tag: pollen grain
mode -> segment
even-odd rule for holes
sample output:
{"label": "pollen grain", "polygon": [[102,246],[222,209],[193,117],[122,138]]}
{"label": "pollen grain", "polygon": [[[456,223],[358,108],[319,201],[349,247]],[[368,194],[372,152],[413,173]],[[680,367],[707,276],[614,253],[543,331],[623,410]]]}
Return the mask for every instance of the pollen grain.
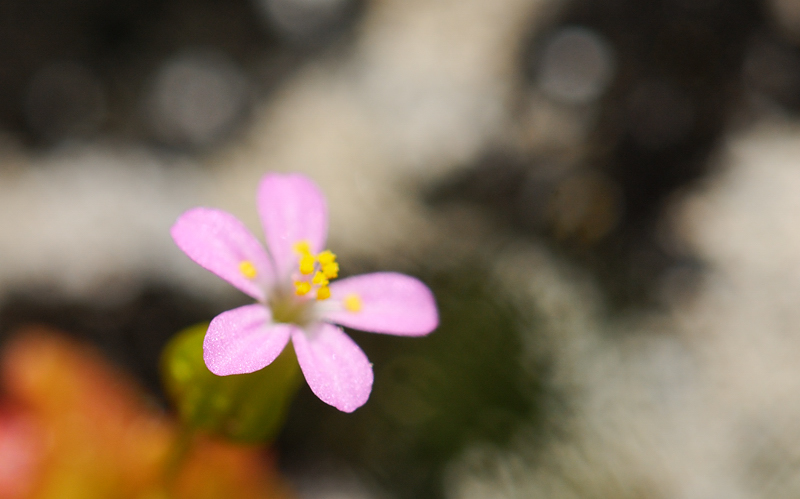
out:
{"label": "pollen grain", "polygon": [[258,273],[256,268],[252,262],[248,260],[245,260],[239,263],[239,270],[242,275],[251,281],[257,277]]}
{"label": "pollen grain", "polygon": [[359,312],[362,307],[362,303],[360,297],[356,294],[349,294],[344,298],[343,303],[345,309],[351,312]]}

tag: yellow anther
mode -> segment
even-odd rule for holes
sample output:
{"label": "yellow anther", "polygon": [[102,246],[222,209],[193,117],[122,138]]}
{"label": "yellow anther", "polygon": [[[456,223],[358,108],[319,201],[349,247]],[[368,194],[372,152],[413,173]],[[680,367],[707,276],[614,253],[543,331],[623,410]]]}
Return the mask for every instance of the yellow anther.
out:
{"label": "yellow anther", "polygon": [[343,303],[345,309],[351,312],[359,312],[362,307],[362,303],[360,297],[356,294],[349,294],[344,298]]}
{"label": "yellow anther", "polygon": [[247,260],[243,260],[245,261],[240,262],[239,267],[240,273],[245,277],[250,280],[254,279],[257,275],[257,270],[252,262]]}
{"label": "yellow anther", "polygon": [[324,250],[316,256],[321,265],[325,266],[334,263],[337,256],[329,250]]}
{"label": "yellow anther", "polygon": [[317,289],[317,294],[316,299],[319,300],[324,300],[329,298],[331,294],[330,290],[327,286],[323,286]]}
{"label": "yellow anther", "polygon": [[329,283],[328,279],[323,272],[319,271],[317,271],[313,277],[312,280],[313,284],[321,286],[327,286]]}
{"label": "yellow anther", "polygon": [[305,254],[300,258],[299,268],[300,272],[305,275],[309,275],[313,273],[315,265],[315,261],[314,257],[310,254]]}
{"label": "yellow anther", "polygon": [[322,271],[328,279],[333,279],[338,277],[339,267],[338,263],[332,262],[333,263],[323,264]]}
{"label": "yellow anther", "polygon": [[295,289],[297,295],[302,296],[308,293],[311,289],[311,284],[306,281],[295,281]]}
{"label": "yellow anther", "polygon": [[306,241],[300,241],[296,243],[295,243],[293,247],[296,252],[302,255],[310,254],[310,246],[308,242]]}

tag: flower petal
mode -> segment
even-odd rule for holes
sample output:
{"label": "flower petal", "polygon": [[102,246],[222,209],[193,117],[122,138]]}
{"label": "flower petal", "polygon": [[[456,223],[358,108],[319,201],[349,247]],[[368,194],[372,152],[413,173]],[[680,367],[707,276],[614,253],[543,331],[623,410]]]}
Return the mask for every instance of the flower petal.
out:
{"label": "flower petal", "polygon": [[302,371],[312,391],[324,402],[344,412],[352,412],[366,402],[369,397],[373,382],[372,366],[364,353],[341,328],[320,322],[312,331],[307,332],[297,329],[292,333],[292,340],[297,358]]}
{"label": "flower petal", "polygon": [[297,263],[297,255],[294,249],[295,242],[307,241],[311,251],[317,253],[324,249],[328,227],[328,213],[325,198],[316,185],[306,177],[298,174],[287,175],[275,174],[268,174],[263,177],[258,189],[258,204],[259,214],[264,228],[268,249],[275,262],[278,275],[282,277],[290,275]]}
{"label": "flower petal", "polygon": [[283,350],[296,327],[288,324],[276,324],[271,322],[271,314],[267,308],[259,304],[252,304],[227,311],[215,317],[211,322],[205,337],[203,346],[205,363],[211,372],[220,376],[249,373],[262,369],[274,361]]}
{"label": "flower petal", "polygon": [[[438,313],[433,295],[427,286],[417,279],[403,274],[388,272],[379,272],[347,278],[331,283],[331,305],[339,305],[320,312],[323,320],[360,330],[404,336],[421,336],[432,332],[438,325]],[[346,303],[352,297],[356,297],[359,310],[347,310]]]}
{"label": "flower petal", "polygon": [[[255,299],[262,301],[266,299],[265,290],[269,288],[274,280],[274,273],[268,256],[260,243],[252,234],[235,216],[220,210],[205,208],[195,208],[181,215],[171,229],[172,237],[179,248],[198,264],[217,275]],[[248,278],[241,269],[244,262],[248,262],[252,266],[251,270],[255,275]]]}

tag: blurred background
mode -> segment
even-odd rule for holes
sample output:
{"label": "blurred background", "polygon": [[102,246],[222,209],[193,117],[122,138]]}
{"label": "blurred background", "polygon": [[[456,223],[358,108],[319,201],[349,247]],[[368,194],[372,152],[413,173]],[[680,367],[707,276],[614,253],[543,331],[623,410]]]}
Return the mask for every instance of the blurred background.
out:
{"label": "blurred background", "polygon": [[157,374],[160,351],[173,334],[248,300],[188,260],[172,243],[168,230],[181,211],[202,204],[232,211],[260,235],[254,200],[258,179],[267,171],[302,172],[320,183],[332,213],[329,246],[338,255],[343,275],[382,269],[414,274],[434,289],[442,326],[429,337],[411,340],[351,332],[374,364],[376,384],[369,403],[352,415],[338,413],[303,387],[272,450],[277,468],[300,498],[787,498],[800,496],[800,115],[800,2],[793,0],[149,0],[2,0],[0,9],[0,338],[5,346],[26,324],[44,324],[95,347],[144,388],[153,407],[169,411]]}

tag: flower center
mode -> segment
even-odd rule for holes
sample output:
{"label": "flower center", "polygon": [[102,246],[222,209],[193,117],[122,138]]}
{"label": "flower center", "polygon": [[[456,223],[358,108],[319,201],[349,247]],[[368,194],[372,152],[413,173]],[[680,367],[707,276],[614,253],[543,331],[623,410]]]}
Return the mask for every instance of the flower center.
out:
{"label": "flower center", "polygon": [[268,303],[274,321],[280,323],[294,324],[303,327],[312,323],[315,319],[313,312],[313,308],[309,300],[299,300],[296,295],[289,290],[284,289],[279,289],[270,296]]}
{"label": "flower center", "polygon": [[299,273],[294,276],[295,295],[305,296],[313,292],[317,300],[325,300],[329,298],[331,293],[328,286],[331,279],[338,278],[339,266],[336,262],[336,255],[329,250],[325,250],[315,255],[311,253],[308,241],[299,241],[294,246],[294,250],[299,254],[298,267]]}

